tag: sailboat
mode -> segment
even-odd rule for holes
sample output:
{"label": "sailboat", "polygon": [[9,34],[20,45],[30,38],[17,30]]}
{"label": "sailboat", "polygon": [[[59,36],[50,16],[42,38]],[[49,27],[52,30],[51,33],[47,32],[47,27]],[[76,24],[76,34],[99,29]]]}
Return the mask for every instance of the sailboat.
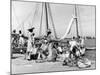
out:
{"label": "sailboat", "polygon": [[[77,9],[77,5],[75,5],[74,11],[74,15],[70,21],[68,27],[65,32],[65,33],[62,37],[58,38],[57,35],[55,26],[52,14],[50,6],[50,4],[46,2],[42,2],[42,9],[40,22],[40,26],[39,29],[40,27],[39,32],[38,38],[37,36],[36,39],[41,39],[43,38],[41,37],[45,35],[42,35],[42,28],[43,27],[42,23],[43,19],[42,21],[43,17],[45,17],[45,27],[44,25],[45,29],[45,34],[47,37],[47,33],[49,29],[51,29],[49,25],[50,25],[49,22],[50,19],[51,21],[52,25],[51,23],[53,31],[50,31],[54,33],[53,37],[54,36],[55,37],[51,40],[54,42],[63,42],[61,43],[65,42],[66,44],[66,40],[65,39],[70,32],[74,21],[76,26],[75,29],[76,27],[76,35],[77,39],[80,35],[79,36],[79,31],[78,27],[79,27],[78,23],[78,19],[77,16],[78,18]],[[25,33],[24,30],[24,26],[22,26],[23,33]],[[24,21],[23,24],[21,25],[24,25]],[[30,26],[33,27],[33,25]],[[35,11],[37,11],[36,9]],[[25,19],[25,21],[26,21],[26,20]]]}
{"label": "sailboat", "polygon": [[[75,20],[76,26],[76,30],[77,38],[79,36],[78,29],[78,25],[77,12],[77,8],[75,4],[75,8],[74,11],[75,9],[74,18],[73,16],[69,24],[67,29],[66,30],[65,34],[60,38],[57,37],[56,29],[53,21],[53,17],[51,11],[50,4],[46,2],[43,2],[42,4],[42,8],[41,19],[40,24],[39,37],[40,39],[40,37],[42,34],[41,35],[42,29],[42,19],[44,15],[45,17],[45,32],[47,36],[47,32],[50,28],[49,23],[49,19],[48,18],[49,16],[52,22],[52,24],[51,24],[53,29],[54,37],[52,40],[55,41],[59,41],[60,42],[65,39],[70,32],[71,30],[72,24]],[[43,15],[43,8],[45,12]]]}

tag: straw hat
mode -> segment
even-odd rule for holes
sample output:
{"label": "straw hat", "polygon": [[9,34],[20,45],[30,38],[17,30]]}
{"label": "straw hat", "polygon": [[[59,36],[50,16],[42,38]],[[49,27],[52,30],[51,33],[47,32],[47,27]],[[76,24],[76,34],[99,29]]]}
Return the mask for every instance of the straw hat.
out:
{"label": "straw hat", "polygon": [[35,28],[33,27],[29,29],[27,30],[32,33]]}

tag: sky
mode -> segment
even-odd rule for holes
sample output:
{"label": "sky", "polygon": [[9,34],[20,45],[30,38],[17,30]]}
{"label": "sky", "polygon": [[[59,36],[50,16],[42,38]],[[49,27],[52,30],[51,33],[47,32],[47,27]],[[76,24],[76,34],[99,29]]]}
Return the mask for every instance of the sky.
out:
{"label": "sky", "polygon": [[[18,30],[17,31],[21,29],[24,30],[25,33],[27,33],[27,29],[33,27],[35,27],[35,32],[37,37],[39,35],[40,25],[41,18],[42,8],[42,3],[33,2],[21,1],[12,1],[12,12],[11,10],[12,14],[11,16],[12,18],[12,30],[14,29]],[[58,38],[59,37],[63,36],[66,31],[67,28],[74,14],[74,11],[75,5],[71,4],[61,4],[53,3],[49,3],[51,10],[52,15],[55,27]],[[78,23],[79,35],[84,36],[95,36],[95,6],[83,5],[77,5],[77,11]],[[71,37],[76,35],[76,30],[75,23],[73,23],[71,30],[71,32],[65,37]],[[45,25],[46,27],[45,20],[46,22],[45,17],[45,13],[43,10],[42,25],[42,29],[41,33],[44,34],[45,34]],[[52,31],[52,26],[51,21],[49,15],[48,18],[49,16],[48,22],[49,20],[49,26]]]}

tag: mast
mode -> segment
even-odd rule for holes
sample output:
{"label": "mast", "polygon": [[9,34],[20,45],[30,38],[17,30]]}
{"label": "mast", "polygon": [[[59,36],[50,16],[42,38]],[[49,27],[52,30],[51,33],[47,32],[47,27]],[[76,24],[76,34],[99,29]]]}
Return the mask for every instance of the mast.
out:
{"label": "mast", "polygon": [[75,3],[75,18],[76,26],[76,30],[77,38],[79,36],[78,29],[78,24],[77,13],[77,7]]}
{"label": "mast", "polygon": [[48,4],[48,10],[51,20],[54,33],[55,38],[57,39],[57,35],[54,23],[51,10],[49,3]]}
{"label": "mast", "polygon": [[42,24],[43,12],[43,7],[44,3],[42,3],[42,11],[41,16],[40,27],[39,36],[41,36],[42,28]]}
{"label": "mast", "polygon": [[47,36],[47,32],[49,28],[48,23],[48,17],[47,6],[47,5],[45,1],[45,13],[46,25],[46,34]]}

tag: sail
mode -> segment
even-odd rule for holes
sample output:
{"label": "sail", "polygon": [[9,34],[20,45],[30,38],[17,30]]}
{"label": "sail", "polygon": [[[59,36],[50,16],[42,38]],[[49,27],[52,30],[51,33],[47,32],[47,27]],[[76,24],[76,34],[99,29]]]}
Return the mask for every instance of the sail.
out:
{"label": "sail", "polygon": [[60,39],[61,40],[65,38],[70,32],[72,25],[72,24],[74,20],[74,18],[72,18],[67,29],[65,33]]}

